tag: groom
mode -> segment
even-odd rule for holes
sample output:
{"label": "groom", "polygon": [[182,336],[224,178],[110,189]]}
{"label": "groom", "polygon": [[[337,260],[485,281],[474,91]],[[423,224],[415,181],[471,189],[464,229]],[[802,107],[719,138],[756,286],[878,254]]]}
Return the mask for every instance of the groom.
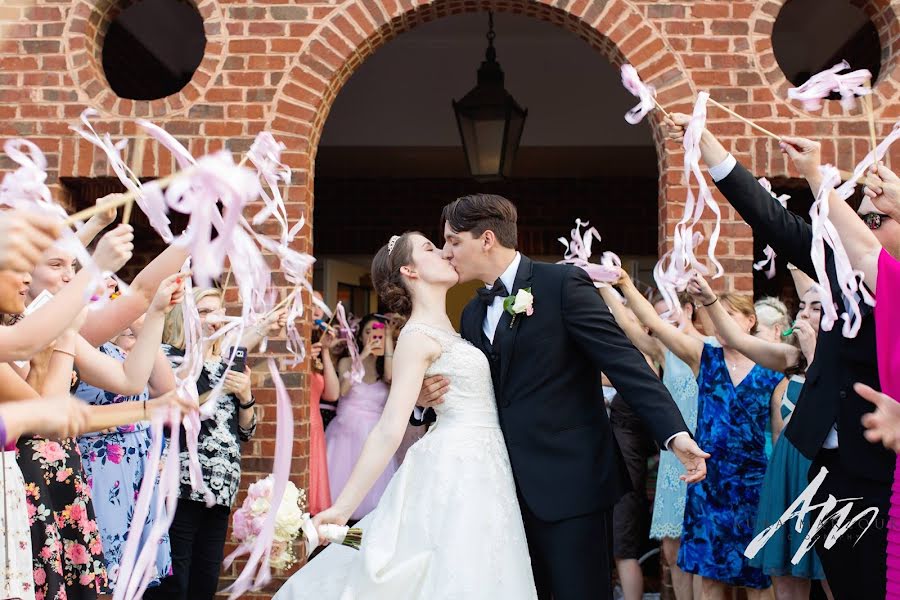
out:
{"label": "groom", "polygon": [[[460,334],[484,353],[490,364],[500,420],[515,478],[540,600],[581,600],[611,597],[611,510],[623,492],[624,473],[605,410],[601,385],[601,372],[605,373],[628,404],[637,412],[662,448],[673,450],[686,467],[688,483],[704,479],[707,455],[696,445],[670,395],[617,325],[587,274],[578,267],[534,262],[517,251],[517,210],[509,200],[497,195],[480,194],[462,197],[444,207],[440,223],[445,237],[444,255],[459,273],[460,282],[479,280],[489,282],[463,310]],[[422,395],[424,405],[438,404],[447,384],[439,382]]]}

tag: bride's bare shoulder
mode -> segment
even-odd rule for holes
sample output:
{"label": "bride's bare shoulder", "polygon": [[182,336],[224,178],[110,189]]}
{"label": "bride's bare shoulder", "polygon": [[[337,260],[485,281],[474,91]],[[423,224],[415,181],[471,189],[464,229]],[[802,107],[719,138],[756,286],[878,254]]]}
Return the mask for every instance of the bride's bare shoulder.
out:
{"label": "bride's bare shoulder", "polygon": [[400,355],[399,358],[407,357],[410,359],[424,359],[431,362],[437,359],[443,351],[442,344],[425,330],[421,328],[411,328],[408,330],[404,329],[398,339],[395,354]]}

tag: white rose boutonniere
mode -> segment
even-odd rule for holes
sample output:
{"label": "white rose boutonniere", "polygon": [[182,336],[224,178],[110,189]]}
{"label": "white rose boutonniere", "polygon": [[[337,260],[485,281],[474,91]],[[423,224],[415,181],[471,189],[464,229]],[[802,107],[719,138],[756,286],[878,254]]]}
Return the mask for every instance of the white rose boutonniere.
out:
{"label": "white rose boutonniere", "polygon": [[509,313],[512,317],[509,328],[512,328],[518,315],[523,314],[530,317],[534,311],[533,305],[534,298],[531,292],[531,288],[519,289],[515,296],[510,296],[504,299],[503,306],[505,311]]}

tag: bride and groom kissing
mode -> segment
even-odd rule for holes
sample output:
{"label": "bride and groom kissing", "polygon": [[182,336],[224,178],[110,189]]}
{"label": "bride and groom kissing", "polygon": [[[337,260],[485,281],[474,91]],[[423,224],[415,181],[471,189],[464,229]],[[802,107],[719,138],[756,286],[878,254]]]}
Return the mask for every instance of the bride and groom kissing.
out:
{"label": "bride and groom kissing", "polygon": [[[440,221],[445,243],[440,247],[415,231],[392,237],[373,259],[372,275],[379,297],[390,310],[410,316],[394,349],[392,388],[382,415],[369,437],[347,484],[331,507],[315,516],[315,524],[344,524],[397,450],[415,405],[434,407],[437,422],[409,451],[375,509],[357,525],[363,529],[363,544],[359,552],[333,544],[293,576],[276,595],[276,600],[527,599],[579,600],[611,597],[611,510],[629,483],[603,404],[601,372],[607,375],[622,396],[639,415],[662,448],[675,452],[685,467],[689,484],[705,478],[707,455],[695,443],[669,393],[617,325],[587,274],[579,267],[535,262],[517,251],[517,211],[512,202],[500,196],[480,194],[462,197],[444,207]],[[446,293],[455,284],[473,280],[489,282],[464,309],[457,335],[446,312]]]}

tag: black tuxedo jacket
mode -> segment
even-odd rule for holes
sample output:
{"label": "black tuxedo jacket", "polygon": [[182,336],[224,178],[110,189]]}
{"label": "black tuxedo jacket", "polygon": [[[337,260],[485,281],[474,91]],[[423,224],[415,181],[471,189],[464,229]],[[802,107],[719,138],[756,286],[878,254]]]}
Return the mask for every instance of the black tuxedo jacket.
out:
{"label": "black tuxedo jacket", "polygon": [[[808,458],[813,459],[819,451],[833,424],[837,424],[841,462],[848,471],[862,477],[885,482],[892,481],[896,456],[878,444],[872,444],[865,440],[860,420],[862,415],[872,410],[873,406],[853,392],[853,384],[859,381],[880,390],[877,365],[874,315],[871,308],[864,304],[860,307],[864,317],[858,334],[853,340],[843,337],[839,320],[829,332],[820,329],[813,363],[809,366],[805,384],[785,432],[789,440]],[[725,197],[751,227],[753,232],[773,248],[775,252],[815,279],[816,275],[811,259],[812,228],[801,217],[785,209],[770,196],[747,170],[738,164],[731,173],[717,184]],[[827,266],[833,297],[838,303],[838,311],[843,312],[832,253],[827,249]]]}
{"label": "black tuxedo jacket", "polygon": [[520,495],[535,516],[544,521],[556,521],[612,507],[622,493],[624,473],[605,410],[602,392],[601,371],[605,372],[623,398],[638,413],[660,446],[673,434],[688,430],[670,395],[640,354],[623,334],[585,271],[573,266],[535,263],[523,255],[511,294],[529,287],[534,297],[533,316],[502,314],[492,345],[482,331],[487,306],[477,297],[463,309],[460,335],[484,352],[490,362],[500,421]]}

